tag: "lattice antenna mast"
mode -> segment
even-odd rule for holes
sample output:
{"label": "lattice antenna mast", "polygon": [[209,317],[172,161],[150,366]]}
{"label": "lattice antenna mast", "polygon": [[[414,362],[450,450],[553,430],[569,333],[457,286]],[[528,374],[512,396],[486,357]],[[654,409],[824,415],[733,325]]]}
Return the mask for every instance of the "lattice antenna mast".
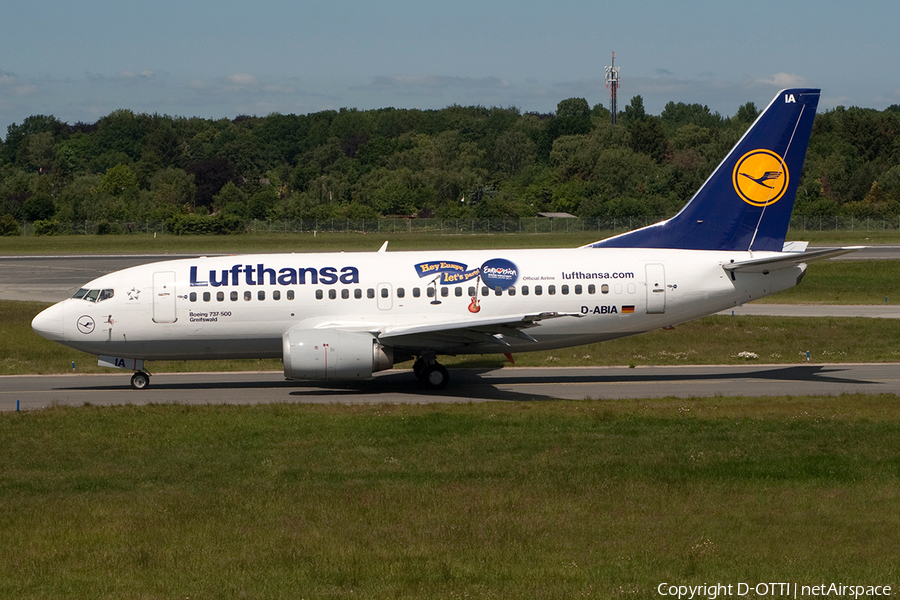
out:
{"label": "lattice antenna mast", "polygon": [[614,66],[615,56],[614,50],[612,53],[612,65],[605,67],[605,76],[606,86],[610,91],[610,102],[611,120],[612,124],[616,124],[617,120],[617,92],[619,85],[619,69]]}

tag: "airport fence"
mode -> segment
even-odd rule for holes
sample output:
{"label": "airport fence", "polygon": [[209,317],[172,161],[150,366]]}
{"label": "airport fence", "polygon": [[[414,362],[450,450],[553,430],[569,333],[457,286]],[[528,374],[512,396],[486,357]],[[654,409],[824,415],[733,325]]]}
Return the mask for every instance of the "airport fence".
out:
{"label": "airport fence", "polygon": [[[493,234],[537,234],[593,231],[604,232],[623,232],[659,222],[663,217],[579,218],[458,219],[386,218],[377,219],[360,219],[249,220],[243,230],[248,233],[313,234],[320,233],[429,233],[437,235]],[[119,221],[82,221],[74,222],[41,221],[24,223],[19,232],[24,236],[45,235],[172,234],[164,221],[129,222]],[[791,219],[790,229],[796,231],[868,231],[900,229],[900,218],[811,217],[796,216]]]}

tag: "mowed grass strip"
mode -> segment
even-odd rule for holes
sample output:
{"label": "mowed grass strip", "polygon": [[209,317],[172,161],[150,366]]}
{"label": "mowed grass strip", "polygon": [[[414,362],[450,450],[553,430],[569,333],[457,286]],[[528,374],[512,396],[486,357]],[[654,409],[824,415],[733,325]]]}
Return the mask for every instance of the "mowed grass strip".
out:
{"label": "mowed grass strip", "polygon": [[[711,316],[678,326],[672,330],[660,330],[612,341],[558,350],[515,354],[515,366],[595,366],[768,363],[793,364],[807,361],[807,350],[810,362],[900,362],[900,320],[865,318],[805,318],[746,316]],[[32,302],[0,301],[0,375],[71,373],[73,361],[77,373],[111,372],[99,366],[95,357],[41,338],[31,330],[30,321],[47,304]],[[248,371],[281,370],[281,360],[195,361],[159,361],[147,364],[151,372]],[[494,367],[511,366],[501,354],[451,357],[443,357],[442,362],[449,366]],[[400,364],[398,368],[411,368],[409,362]]]}
{"label": "mowed grass strip", "polygon": [[900,524],[900,397],[859,395],[838,397],[681,399],[424,406],[83,407],[0,414],[0,504],[0,597],[21,598],[467,598],[655,598],[659,583],[790,581],[813,584],[836,581],[897,586]]}

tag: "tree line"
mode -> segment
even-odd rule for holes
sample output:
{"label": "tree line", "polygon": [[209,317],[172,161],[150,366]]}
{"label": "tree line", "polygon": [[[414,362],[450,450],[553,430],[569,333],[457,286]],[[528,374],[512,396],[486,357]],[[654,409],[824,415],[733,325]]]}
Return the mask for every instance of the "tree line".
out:
{"label": "tree line", "polygon": [[[93,123],[67,124],[52,116],[36,115],[10,126],[0,145],[0,234],[19,234],[23,223],[32,222],[40,233],[67,233],[76,222],[114,223],[169,220],[189,230],[240,231],[242,223],[255,219],[376,219],[382,216],[497,219],[527,217],[543,212],[568,212],[584,218],[667,216],[675,213],[698,188],[759,114],[753,102],[742,105],[728,118],[703,105],[669,102],[658,116],[646,114],[641,96],[634,96],[613,126],[607,109],[578,97],[562,100],[553,114],[522,113],[516,108],[453,105],[439,110],[394,109],[325,111],[303,115],[240,116],[230,120],[175,117],[118,110]],[[794,215],[892,218],[900,215],[900,104],[882,111],[844,106],[816,116]]]}

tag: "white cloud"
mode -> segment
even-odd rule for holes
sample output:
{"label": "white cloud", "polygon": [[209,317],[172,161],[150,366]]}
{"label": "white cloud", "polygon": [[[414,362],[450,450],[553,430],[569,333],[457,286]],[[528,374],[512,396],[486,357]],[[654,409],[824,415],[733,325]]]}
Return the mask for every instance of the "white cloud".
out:
{"label": "white cloud", "polygon": [[781,88],[800,87],[808,85],[807,80],[799,75],[784,73],[777,73],[769,77],[756,79],[754,83],[761,85],[769,85]]}
{"label": "white cloud", "polygon": [[432,90],[456,88],[469,89],[501,89],[513,86],[510,82],[493,76],[479,78],[433,75],[392,75],[390,76],[376,76],[367,88],[372,89],[428,89]]}
{"label": "white cloud", "polygon": [[127,70],[123,70],[117,74],[117,78],[122,79],[131,79],[135,78],[150,79],[155,77],[155,73],[149,70],[145,70],[139,73],[135,73]]}
{"label": "white cloud", "polygon": [[240,87],[257,87],[260,85],[260,81],[255,76],[244,73],[236,73],[238,74],[233,74],[226,77],[226,82],[233,86]]}
{"label": "white cloud", "polygon": [[22,85],[14,86],[13,89],[14,93],[19,96],[25,96],[33,94],[39,91],[39,89],[36,85],[30,84],[24,84]]}

